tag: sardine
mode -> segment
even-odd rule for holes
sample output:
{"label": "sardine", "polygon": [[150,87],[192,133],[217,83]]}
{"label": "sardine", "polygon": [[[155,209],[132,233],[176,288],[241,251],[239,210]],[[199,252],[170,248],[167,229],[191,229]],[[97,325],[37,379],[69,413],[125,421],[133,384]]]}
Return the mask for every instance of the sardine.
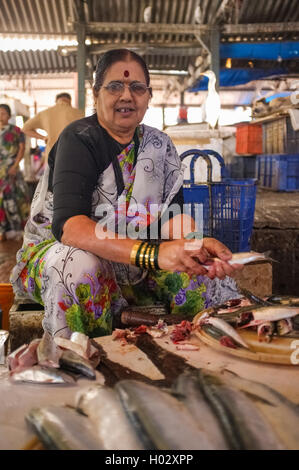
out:
{"label": "sardine", "polygon": [[277,321],[276,327],[277,329],[277,333],[280,337],[281,336],[285,335],[289,333],[293,330],[293,323],[291,318],[287,318],[285,319],[284,319]]}
{"label": "sardine", "polygon": [[89,358],[90,356],[90,340],[88,336],[80,332],[73,332],[70,339],[72,342],[77,344],[80,345],[83,351],[84,355],[84,357]]}
{"label": "sardine", "polygon": [[59,358],[62,354],[62,350],[58,347],[54,341],[53,337],[46,331],[45,331],[39,345],[37,349],[37,356],[39,365],[47,367],[52,367],[59,368]]}
{"label": "sardine", "polygon": [[299,450],[299,407],[294,403],[278,392],[265,384],[245,379],[230,371],[224,370],[221,376],[221,380],[237,388],[245,393],[253,402],[270,424],[275,432],[287,448],[291,450]]}
{"label": "sardine", "polygon": [[[271,258],[268,257],[266,253],[260,253],[252,251],[248,252],[244,252],[236,253],[232,254],[232,258],[226,262],[231,265],[236,264],[243,265],[254,262],[259,261],[266,261],[264,260],[272,261],[276,261]],[[211,259],[207,259],[208,263],[203,265],[207,270],[209,269],[211,264],[212,264],[216,261],[220,262],[223,261],[218,258],[209,258]]]}
{"label": "sardine", "polygon": [[8,355],[7,359],[7,363],[8,367],[11,371],[15,370],[18,366],[19,365],[19,361],[18,359],[21,354],[27,349],[28,345],[29,344],[23,344],[18,348]]}
{"label": "sardine", "polygon": [[249,349],[249,348],[248,344],[244,341],[235,329],[225,321],[219,318],[209,316],[204,318],[203,319],[199,326],[203,324],[209,324],[216,328],[218,330],[224,333],[222,335],[226,335],[233,339],[237,344],[244,347],[245,348]]}
{"label": "sardine", "polygon": [[70,340],[70,339],[65,338],[61,337],[54,337],[55,344],[58,346],[63,349],[72,351],[82,357],[86,359],[88,359],[87,353],[85,348],[80,344]]}
{"label": "sardine", "polygon": [[126,412],[131,422],[135,428],[146,449],[173,450],[203,449],[210,450],[214,449],[214,444],[208,438],[205,432],[200,429],[185,406],[169,393],[158,388],[135,380],[124,380],[117,383],[115,387],[119,395]]}
{"label": "sardine", "polygon": [[265,300],[257,296],[248,290],[244,288],[239,288],[240,293],[253,303],[260,304],[258,305],[268,306],[272,303],[267,300]]}
{"label": "sardine", "polygon": [[95,380],[96,376],[95,371],[88,360],[85,359],[73,351],[69,350],[65,350],[62,354],[59,359],[59,364],[61,368],[72,372],[86,376],[90,379]]}
{"label": "sardine", "polygon": [[33,366],[38,363],[37,354],[37,349],[41,340],[40,339],[36,339],[32,341],[31,341],[27,348],[19,355],[18,360],[18,367],[29,367]]}
{"label": "sardine", "polygon": [[45,447],[50,450],[102,450],[103,448],[100,441],[97,439],[92,426],[87,417],[84,416],[72,408],[60,406],[50,406],[43,408],[33,408],[25,418],[28,424],[34,431]]}
{"label": "sardine", "polygon": [[0,351],[1,349],[4,345],[9,335],[9,332],[6,330],[1,330],[0,328]]}
{"label": "sardine", "polygon": [[97,435],[102,443],[104,449],[109,450],[143,450],[144,448],[133,427],[130,423],[117,394],[114,390],[108,387],[100,385],[95,385],[79,391],[76,397],[76,407],[81,411],[88,416],[90,420],[93,424]]}
{"label": "sardine", "polygon": [[275,323],[273,322],[268,321],[261,323],[257,328],[257,333],[260,340],[264,340],[263,339],[267,342],[270,342],[274,333],[275,327]]}
{"label": "sardine", "polygon": [[196,421],[201,430],[206,433],[210,440],[213,444],[215,449],[220,450],[225,450],[229,449],[228,443],[224,434],[219,424],[218,420],[211,407],[201,392],[196,378],[189,373],[183,373],[178,377],[173,386],[174,393],[180,401],[182,401]]}
{"label": "sardine", "polygon": [[262,307],[258,309],[252,309],[252,313],[254,321],[264,320],[267,321],[277,321],[282,319],[289,318],[293,317],[299,314],[299,307],[293,307],[277,305],[268,307]]}
{"label": "sardine", "polygon": [[67,374],[55,368],[43,367],[37,365],[30,368],[25,368],[22,370],[17,370],[11,374],[11,380],[15,382],[25,382],[41,384],[50,384],[48,383],[57,384],[74,384],[75,382],[74,378]]}
{"label": "sardine", "polygon": [[212,408],[218,418],[224,433],[231,449],[238,450],[280,450],[286,448],[279,440],[269,424],[260,412],[246,395],[238,390],[224,384],[218,376],[200,369],[197,373],[197,378],[201,392]]}

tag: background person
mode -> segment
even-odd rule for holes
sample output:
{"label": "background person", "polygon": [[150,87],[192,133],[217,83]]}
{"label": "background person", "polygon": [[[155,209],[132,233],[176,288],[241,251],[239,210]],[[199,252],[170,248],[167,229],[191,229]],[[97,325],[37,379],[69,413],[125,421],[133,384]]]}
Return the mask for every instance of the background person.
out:
{"label": "background person", "polygon": [[[156,220],[174,203],[181,208],[183,204],[182,184],[184,170],[174,146],[166,134],[154,128],[141,124],[152,94],[147,66],[139,55],[125,49],[107,51],[98,62],[93,90],[96,110],[96,114],[70,124],[62,133],[49,155],[49,164],[37,189],[31,208],[31,216],[26,226],[23,246],[17,255],[17,263],[11,275],[15,293],[32,298],[45,306],[44,329],[51,334],[69,337],[72,331],[80,331],[90,336],[98,336],[112,333],[113,321],[129,303],[144,305],[163,301],[171,313],[194,315],[206,306],[238,296],[234,281],[225,275],[232,275],[237,268],[226,263],[232,254],[223,244],[213,238],[205,238],[199,247],[198,240],[184,240],[184,229],[181,229],[179,239],[171,240],[177,224],[181,225],[184,215],[177,215],[163,224],[162,233],[167,225],[170,241],[159,242],[136,240],[122,232],[120,228],[141,230],[145,239],[148,225],[153,221],[152,207],[159,207]],[[116,222],[114,230],[107,229],[100,213],[107,205]],[[202,265],[211,256],[222,258],[207,271]],[[140,215],[136,205],[147,212]]]}
{"label": "background person", "polygon": [[0,104],[0,241],[3,241],[7,238],[13,238],[17,239],[22,237],[22,231],[26,222],[29,212],[29,201],[27,187],[22,173],[19,169],[19,164],[24,155],[25,145],[25,137],[20,128],[8,122],[11,116],[11,111],[9,106],[5,104]]}
{"label": "background person", "polygon": [[[26,121],[22,129],[25,134],[30,137],[44,140],[46,143],[46,148],[44,154],[44,162],[46,165],[48,154],[49,152],[57,140],[62,130],[69,124],[74,121],[83,117],[84,115],[83,111],[71,106],[71,96],[67,93],[62,92],[56,96],[56,104],[53,106],[45,110],[40,112],[32,118]],[[47,133],[47,137],[37,132],[37,129],[44,129]]]}

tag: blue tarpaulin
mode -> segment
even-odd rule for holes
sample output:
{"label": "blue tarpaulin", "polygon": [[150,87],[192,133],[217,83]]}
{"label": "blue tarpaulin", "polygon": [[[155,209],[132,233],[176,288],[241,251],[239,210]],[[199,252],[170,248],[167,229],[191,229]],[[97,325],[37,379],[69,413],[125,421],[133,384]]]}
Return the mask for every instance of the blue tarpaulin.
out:
{"label": "blue tarpaulin", "polygon": [[262,60],[276,60],[278,59],[287,60],[299,58],[299,42],[293,41],[286,42],[257,43],[229,43],[220,45],[220,57],[223,58],[241,59]]}
{"label": "blue tarpaulin", "polygon": [[[233,68],[229,69],[220,69],[220,87],[233,86],[245,84],[251,81],[266,78],[271,76],[280,75],[287,75],[288,71],[282,67],[277,67],[274,69],[257,69],[259,68],[237,69]],[[207,90],[208,84],[208,77],[202,77],[203,78],[187,91],[194,92],[202,90]]]}

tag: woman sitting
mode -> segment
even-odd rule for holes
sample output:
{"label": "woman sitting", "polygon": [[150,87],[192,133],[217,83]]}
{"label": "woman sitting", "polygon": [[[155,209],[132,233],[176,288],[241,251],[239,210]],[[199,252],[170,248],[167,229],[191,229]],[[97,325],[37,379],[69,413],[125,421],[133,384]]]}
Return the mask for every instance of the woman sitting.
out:
{"label": "woman sitting", "polygon": [[[68,337],[72,331],[79,331],[91,336],[110,334],[114,320],[128,304],[144,305],[163,302],[172,314],[181,313],[193,315],[207,306],[236,296],[236,285],[230,277],[238,267],[227,264],[232,254],[223,244],[211,238],[187,240],[183,237],[189,232],[196,229],[194,221],[183,214],[177,214],[168,221],[167,212],[170,207],[183,209],[183,166],[169,137],[157,129],[141,124],[152,94],[147,66],[139,55],[125,49],[107,51],[98,62],[93,90],[97,114],[71,123],[63,132],[49,155],[49,164],[34,196],[30,219],[26,226],[23,248],[17,253],[17,263],[11,277],[15,292],[43,304],[46,309],[42,327],[51,334]],[[211,263],[209,271],[202,266],[210,257],[219,257],[220,261]]]}

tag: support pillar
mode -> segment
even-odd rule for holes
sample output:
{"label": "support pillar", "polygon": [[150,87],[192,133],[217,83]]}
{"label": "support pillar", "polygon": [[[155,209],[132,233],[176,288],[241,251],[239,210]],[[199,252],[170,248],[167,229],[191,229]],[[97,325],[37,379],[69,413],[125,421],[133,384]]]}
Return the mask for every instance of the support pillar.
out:
{"label": "support pillar", "polygon": [[77,39],[78,43],[77,58],[77,65],[78,83],[78,87],[77,91],[78,95],[78,105],[79,109],[82,109],[85,113],[85,85],[86,51],[85,40],[86,32],[85,23],[78,22],[77,27]]}

